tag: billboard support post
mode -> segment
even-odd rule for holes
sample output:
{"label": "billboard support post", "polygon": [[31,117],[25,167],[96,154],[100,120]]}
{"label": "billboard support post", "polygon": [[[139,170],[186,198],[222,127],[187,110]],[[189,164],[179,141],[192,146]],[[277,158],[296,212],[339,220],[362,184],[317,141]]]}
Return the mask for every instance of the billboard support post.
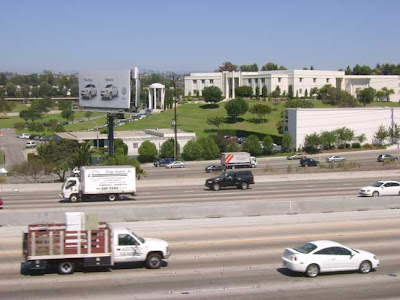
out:
{"label": "billboard support post", "polygon": [[109,113],[107,114],[108,126],[108,144],[109,156],[112,157],[114,156],[114,115]]}

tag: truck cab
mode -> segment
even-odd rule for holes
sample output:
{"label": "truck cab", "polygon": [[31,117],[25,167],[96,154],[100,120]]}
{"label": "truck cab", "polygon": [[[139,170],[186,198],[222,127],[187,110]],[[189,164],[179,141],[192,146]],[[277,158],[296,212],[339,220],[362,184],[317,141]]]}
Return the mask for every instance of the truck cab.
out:
{"label": "truck cab", "polygon": [[167,258],[171,255],[170,254],[167,242],[163,240],[154,238],[143,238],[138,236],[126,228],[114,228],[113,250],[114,260],[115,263],[138,262],[145,261],[147,267],[152,269],[161,267],[162,259]]}
{"label": "truck cab", "polygon": [[72,202],[76,202],[79,200],[80,182],[79,178],[77,177],[70,177],[65,181],[62,187],[62,193],[60,196],[61,198],[68,199]]}

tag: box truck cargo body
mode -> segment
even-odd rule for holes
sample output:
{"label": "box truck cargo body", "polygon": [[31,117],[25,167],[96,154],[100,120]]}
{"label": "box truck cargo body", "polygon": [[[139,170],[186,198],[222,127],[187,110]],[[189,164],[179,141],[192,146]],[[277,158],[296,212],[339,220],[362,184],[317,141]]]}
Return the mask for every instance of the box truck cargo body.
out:
{"label": "box truck cargo body", "polygon": [[230,168],[234,169],[238,167],[249,167],[254,168],[257,166],[257,162],[256,158],[251,156],[249,153],[245,152],[232,152],[230,153],[222,153],[221,156],[221,165],[227,167],[225,168]]}
{"label": "box truck cargo body", "polygon": [[121,195],[134,195],[136,191],[136,182],[135,167],[131,166],[84,166],[80,168],[80,177],[68,177],[64,184],[63,183],[61,198],[68,199],[72,202],[80,201],[86,197],[103,196],[107,197],[109,201],[114,201]]}
{"label": "box truck cargo body", "polygon": [[114,228],[106,222],[98,222],[98,216],[72,212],[66,214],[66,222],[58,224],[33,224],[28,226],[28,231],[23,234],[23,252],[25,259],[22,268],[23,274],[28,274],[33,270],[44,271],[51,267],[55,267],[60,274],[72,274],[77,267],[111,267],[117,263],[136,262],[145,262],[147,268],[154,269],[161,267],[162,259],[167,259],[170,255],[167,242],[159,239],[140,237],[126,228]]}

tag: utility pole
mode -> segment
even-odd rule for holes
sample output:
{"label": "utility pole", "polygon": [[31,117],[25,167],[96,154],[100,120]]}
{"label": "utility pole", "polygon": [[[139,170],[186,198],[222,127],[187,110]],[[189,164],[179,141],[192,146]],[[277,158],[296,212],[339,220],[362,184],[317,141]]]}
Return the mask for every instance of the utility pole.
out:
{"label": "utility pole", "polygon": [[176,83],[175,73],[174,75],[173,73],[173,78],[174,96],[174,123],[173,121],[174,127],[174,161],[177,161],[178,157],[177,148],[177,142],[178,144],[177,137],[177,112],[176,108],[177,102]]}

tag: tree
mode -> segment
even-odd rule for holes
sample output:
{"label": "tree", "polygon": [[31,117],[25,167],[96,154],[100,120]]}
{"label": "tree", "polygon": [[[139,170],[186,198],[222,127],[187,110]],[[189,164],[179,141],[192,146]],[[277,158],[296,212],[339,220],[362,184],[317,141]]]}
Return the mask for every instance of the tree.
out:
{"label": "tree", "polygon": [[220,116],[214,116],[212,117],[208,117],[207,120],[207,124],[211,126],[216,126],[217,128],[218,131],[220,127],[220,126],[225,120],[225,118]]}
{"label": "tree", "polygon": [[0,75],[0,85],[6,85],[7,81],[7,79],[5,73],[1,72]]}
{"label": "tree", "polygon": [[382,125],[381,124],[376,133],[375,131],[375,133],[373,137],[377,140],[379,144],[382,144],[387,137],[389,137],[389,133],[385,126]]}
{"label": "tree", "polygon": [[66,108],[61,111],[61,117],[67,120],[68,121],[72,121],[75,117],[75,112],[70,108]]}
{"label": "tree", "polygon": [[264,99],[267,98],[268,94],[268,91],[266,86],[264,86],[262,87],[262,91],[261,95]]}
{"label": "tree", "polygon": [[46,97],[43,98],[34,100],[31,105],[31,109],[35,109],[41,112],[49,112],[50,108],[53,107],[53,102],[50,98]]}
{"label": "tree", "polygon": [[6,101],[4,98],[0,98],[0,113],[9,112],[13,110],[16,104],[10,101]]}
{"label": "tree", "polygon": [[352,71],[350,67],[351,66],[347,66],[346,70],[345,71],[345,75],[352,75]]}
{"label": "tree", "polygon": [[323,100],[321,101],[326,104],[336,105],[340,107],[355,107],[357,104],[357,100],[352,96],[348,93],[339,89],[335,88],[330,85],[326,85],[324,86],[318,90],[317,99]]}
{"label": "tree", "polygon": [[234,71],[238,71],[238,69],[237,65],[234,65],[230,62],[225,62],[219,67],[218,72],[228,71],[230,72]]}
{"label": "tree", "polygon": [[358,100],[365,106],[368,104],[372,103],[374,100],[376,95],[376,91],[374,88],[370,87],[363,89],[358,92]]}
{"label": "tree", "polygon": [[389,102],[390,100],[390,95],[395,93],[393,89],[388,89],[385,87],[378,91],[377,90],[376,94],[377,101],[384,101]]}
{"label": "tree", "polygon": [[[160,156],[160,158],[173,158],[174,156],[174,140],[172,139],[168,139],[161,145]],[[180,148],[179,143],[177,143],[177,154],[179,158]]]}
{"label": "tree", "polygon": [[236,120],[239,116],[244,114],[247,112],[248,108],[248,104],[245,100],[240,98],[236,98],[229,101],[225,106],[228,116]]}
{"label": "tree", "polygon": [[229,140],[226,145],[226,150],[224,151],[229,152],[239,152],[240,150],[240,148],[238,144],[235,140]]}
{"label": "tree", "polygon": [[288,90],[288,97],[289,99],[293,99],[294,98],[293,85],[289,85]]}
{"label": "tree", "polygon": [[311,64],[310,69],[310,70],[314,70],[314,68]]}
{"label": "tree", "polygon": [[16,89],[16,85],[11,82],[7,82],[5,86],[5,90],[7,94],[7,97],[15,97]]}
{"label": "tree", "polygon": [[140,175],[147,176],[147,174],[140,166],[140,164],[135,158],[129,157],[126,155],[120,153],[118,154],[117,154],[113,157],[107,157],[102,163],[102,165],[108,166],[119,165],[127,165],[134,166],[136,170],[136,176],[140,179]]}
{"label": "tree", "polygon": [[262,141],[265,153],[266,155],[272,154],[273,148],[273,140],[271,136],[268,135],[264,137]]}
{"label": "tree", "polygon": [[253,93],[253,90],[251,86],[240,86],[235,88],[235,95],[238,97],[252,97]]}
{"label": "tree", "polygon": [[47,162],[51,168],[52,172],[59,176],[61,182],[65,180],[66,172],[74,167],[73,161],[73,154],[75,150],[79,145],[77,141],[68,139],[60,139],[60,140],[42,144],[37,147],[37,152],[38,158],[42,160]]}
{"label": "tree", "polygon": [[278,65],[271,62],[266,63],[264,66],[263,66],[261,70],[264,71],[272,70],[276,70],[278,69]]}
{"label": "tree", "polygon": [[138,150],[139,156],[139,161],[144,162],[150,162],[154,161],[157,156],[158,153],[155,144],[149,141],[144,141],[141,145]]}
{"label": "tree", "polygon": [[254,64],[248,65],[241,65],[240,67],[240,71],[247,72],[257,72],[258,70],[258,66],[255,62]]}
{"label": "tree", "polygon": [[308,91],[309,90],[305,89],[304,98],[308,98]]}
{"label": "tree", "polygon": [[208,137],[200,137],[197,141],[197,146],[199,147],[201,154],[201,158],[207,160],[218,158],[220,154],[220,150],[214,139],[212,137],[206,136]]}
{"label": "tree", "polygon": [[354,138],[354,131],[348,128],[344,127],[340,128],[339,128],[333,131],[336,137],[336,144],[338,145],[342,145],[353,140]]}
{"label": "tree", "polygon": [[93,113],[94,112],[88,111],[86,111],[84,115],[86,117],[84,118],[88,118],[92,117]]}
{"label": "tree", "polygon": [[285,151],[289,151],[294,147],[292,146],[293,142],[291,136],[288,134],[283,134],[281,144],[282,142],[282,147]]}
{"label": "tree", "polygon": [[251,155],[256,156],[261,155],[263,152],[263,150],[260,144],[260,142],[259,138],[255,135],[250,135],[244,140],[242,149],[246,152],[250,153]]}
{"label": "tree", "polygon": [[279,98],[281,94],[281,91],[279,86],[276,86],[275,90],[271,93],[271,97],[274,98]]}
{"label": "tree", "polygon": [[29,181],[28,177],[30,177],[34,182],[39,183],[41,178],[42,177],[51,173],[51,168],[47,162],[40,159],[35,158],[30,160],[29,160],[22,163],[21,164],[13,165],[10,170],[10,173],[17,177],[21,177],[25,179],[27,181]]}
{"label": "tree", "polygon": [[90,165],[90,160],[92,156],[93,155],[97,153],[97,151],[93,148],[91,148],[91,144],[90,141],[86,141],[82,143],[77,145],[73,150],[72,159],[72,163],[74,167],[78,167]]}
{"label": "tree", "polygon": [[38,108],[33,107],[29,108],[30,109],[20,111],[19,116],[21,118],[25,120],[25,122],[28,122],[30,119],[32,122],[36,122],[34,121],[40,119],[44,116],[42,116],[42,112],[37,109]]}
{"label": "tree", "polygon": [[366,140],[367,139],[365,134],[361,134],[361,135],[355,137],[355,140],[359,142],[361,144],[365,142]]}
{"label": "tree", "polygon": [[202,92],[202,96],[205,102],[210,102],[214,103],[218,102],[222,100],[222,92],[219,87],[215,86],[208,86],[210,87],[205,87]]}
{"label": "tree", "polygon": [[331,149],[336,141],[336,136],[334,132],[332,131],[322,131],[320,135],[320,142],[324,149]]}
{"label": "tree", "polygon": [[400,138],[400,126],[398,126],[395,122],[392,127],[391,125],[388,129],[389,138],[391,139],[392,143],[396,141]]}
{"label": "tree", "polygon": [[114,140],[114,149],[115,153],[119,152],[125,155],[129,154],[128,153],[128,146],[124,143],[122,139],[116,138]]}
{"label": "tree", "polygon": [[272,110],[268,105],[264,104],[254,104],[250,109],[250,113],[255,114],[259,117],[258,118],[259,123],[262,123],[264,120],[264,116],[267,114],[271,113]]}
{"label": "tree", "polygon": [[310,89],[310,97],[312,97],[318,93],[318,88],[316,87],[314,87]]}
{"label": "tree", "polygon": [[52,86],[47,82],[44,81],[40,83],[39,93],[41,97],[51,96],[52,90]]}
{"label": "tree", "polygon": [[257,100],[258,99],[260,98],[260,89],[257,85],[255,92],[255,96]]}
{"label": "tree", "polygon": [[304,147],[305,148],[307,152],[316,152],[321,144],[320,136],[316,133],[313,133],[305,136]]}
{"label": "tree", "polygon": [[188,141],[184,147],[183,148],[182,157],[186,160],[196,160],[201,158],[201,150],[197,142],[195,141]]}

